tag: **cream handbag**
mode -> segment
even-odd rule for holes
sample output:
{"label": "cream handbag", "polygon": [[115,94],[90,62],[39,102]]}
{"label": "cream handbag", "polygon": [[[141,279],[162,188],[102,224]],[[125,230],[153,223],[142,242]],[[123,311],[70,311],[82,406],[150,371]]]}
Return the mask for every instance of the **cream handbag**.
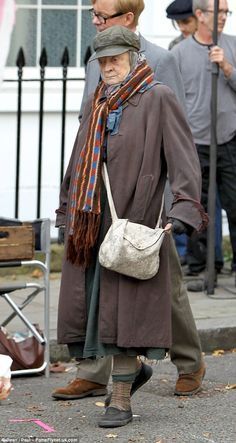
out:
{"label": "cream handbag", "polygon": [[112,196],[106,164],[104,162],[102,173],[106,189],[112,220],[112,224],[107,233],[99,249],[99,261],[102,266],[110,270],[132,277],[142,280],[150,279],[157,274],[159,267],[159,253],[165,234],[164,229],[160,228],[161,216],[163,208],[164,198],[163,195],[161,208],[156,227],[153,229],[143,225],[131,222],[127,219],[119,219],[117,216]]}

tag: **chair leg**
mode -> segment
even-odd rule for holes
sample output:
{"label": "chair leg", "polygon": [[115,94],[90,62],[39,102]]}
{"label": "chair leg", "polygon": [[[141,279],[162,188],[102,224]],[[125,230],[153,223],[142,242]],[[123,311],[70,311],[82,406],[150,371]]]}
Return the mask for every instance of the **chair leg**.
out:
{"label": "chair leg", "polygon": [[21,319],[28,328],[32,333],[38,341],[39,343],[44,344],[45,344],[45,340],[39,333],[36,329],[28,320],[24,315],[19,308],[12,300],[9,296],[9,295],[5,293],[5,294],[2,295],[8,303]]}
{"label": "chair leg", "polygon": [[[30,294],[28,296],[21,304],[22,305],[18,305],[18,308],[22,311],[35,297],[38,293],[44,289],[41,285],[38,285],[34,284],[34,286],[26,286],[26,288],[29,287],[36,287],[35,291],[34,291]],[[12,320],[18,315],[16,314],[18,313],[14,312],[8,316],[1,324],[1,326],[5,327]]]}

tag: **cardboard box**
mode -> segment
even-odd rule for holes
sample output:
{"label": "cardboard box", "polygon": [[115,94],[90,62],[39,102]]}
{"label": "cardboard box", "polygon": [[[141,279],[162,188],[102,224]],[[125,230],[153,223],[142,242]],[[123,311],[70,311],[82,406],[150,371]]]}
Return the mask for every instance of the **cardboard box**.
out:
{"label": "cardboard box", "polygon": [[34,255],[34,245],[35,237],[33,228],[29,225],[24,225],[20,226],[0,226],[0,261],[23,260],[31,260]]}

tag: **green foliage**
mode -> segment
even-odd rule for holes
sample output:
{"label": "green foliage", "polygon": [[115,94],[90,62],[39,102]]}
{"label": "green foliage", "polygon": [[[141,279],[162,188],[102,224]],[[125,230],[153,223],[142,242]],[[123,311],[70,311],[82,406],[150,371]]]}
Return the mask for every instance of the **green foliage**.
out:
{"label": "green foliage", "polygon": [[56,243],[55,243],[51,245],[51,272],[61,272],[61,267],[64,250],[64,245],[59,245]]}
{"label": "green foliage", "polygon": [[233,257],[231,244],[229,236],[224,236],[223,239],[223,247],[224,261],[227,262],[231,262]]}

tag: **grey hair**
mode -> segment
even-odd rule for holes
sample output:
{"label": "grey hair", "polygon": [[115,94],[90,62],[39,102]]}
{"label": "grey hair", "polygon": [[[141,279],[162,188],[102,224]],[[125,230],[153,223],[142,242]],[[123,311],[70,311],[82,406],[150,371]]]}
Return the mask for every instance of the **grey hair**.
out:
{"label": "grey hair", "polygon": [[207,9],[209,4],[209,0],[193,0],[192,4],[193,2],[192,9],[194,14],[197,9],[205,10]]}
{"label": "grey hair", "polygon": [[129,51],[129,57],[130,67],[130,71],[134,71],[133,70],[135,67],[137,63],[139,54],[137,53],[139,52],[133,51]]}

